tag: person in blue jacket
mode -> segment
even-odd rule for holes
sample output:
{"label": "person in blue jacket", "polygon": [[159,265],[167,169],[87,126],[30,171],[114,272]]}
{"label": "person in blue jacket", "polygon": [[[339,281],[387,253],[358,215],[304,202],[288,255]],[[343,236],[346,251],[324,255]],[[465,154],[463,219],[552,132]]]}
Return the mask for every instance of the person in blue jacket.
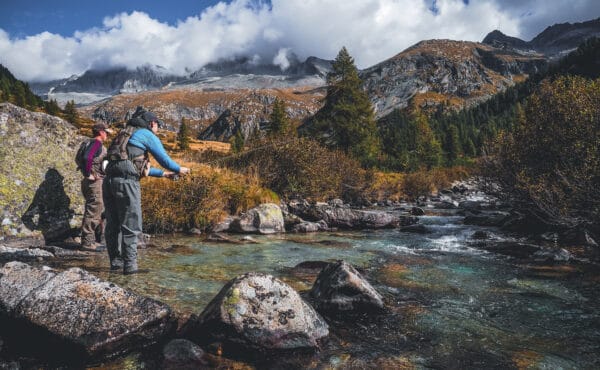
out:
{"label": "person in blue jacket", "polygon": [[[103,196],[106,220],[105,235],[111,271],[123,269],[123,273],[127,275],[139,272],[137,261],[137,247],[139,239],[142,234],[142,219],[140,177],[147,176],[172,178],[176,175],[187,175],[190,169],[179,165],[169,157],[156,133],[162,123],[153,112],[138,110],[127,124],[133,132],[127,141],[123,139],[121,151],[126,148],[125,160],[110,156],[112,147],[118,147],[118,135],[109,149],[109,161],[105,171],[106,175],[103,185]],[[150,168],[147,154],[151,154],[166,171],[156,168]]]}

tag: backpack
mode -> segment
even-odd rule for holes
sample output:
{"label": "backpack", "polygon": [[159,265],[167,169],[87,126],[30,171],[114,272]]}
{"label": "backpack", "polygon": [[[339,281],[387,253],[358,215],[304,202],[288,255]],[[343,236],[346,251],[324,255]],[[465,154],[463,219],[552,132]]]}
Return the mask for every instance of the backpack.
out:
{"label": "backpack", "polygon": [[81,143],[79,147],[75,157],[75,161],[77,168],[77,170],[81,171],[83,173],[85,169],[87,160],[87,158],[92,147],[94,142],[94,140],[86,140]]}
{"label": "backpack", "polygon": [[129,140],[135,131],[140,128],[129,124],[118,133],[111,143],[108,149],[106,158],[110,161],[117,161],[128,160],[132,161],[137,171],[140,178],[147,176],[150,168],[148,155],[145,153],[137,157],[131,158],[128,152],[127,147]]}

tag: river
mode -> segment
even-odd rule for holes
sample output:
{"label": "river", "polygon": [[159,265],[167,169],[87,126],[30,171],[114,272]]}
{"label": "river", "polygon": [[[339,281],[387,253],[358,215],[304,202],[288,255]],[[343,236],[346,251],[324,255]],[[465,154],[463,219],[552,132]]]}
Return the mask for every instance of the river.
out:
{"label": "river", "polygon": [[[230,236],[239,243],[205,242],[202,237],[180,236],[162,236],[153,238],[149,247],[138,252],[141,268],[149,269],[148,273],[130,276],[109,273],[107,256],[103,253],[92,259],[68,262],[66,266],[81,266],[104,279],[169,304],[182,316],[200,312],[228,280],[245,272],[254,271],[273,274],[299,291],[309,290],[319,270],[293,268],[301,262],[346,260],[358,268],[383,295],[389,312],[384,315],[347,320],[339,317],[327,317],[332,333],[317,353],[234,362],[239,366],[247,365],[262,368],[494,368],[587,369],[600,368],[600,273],[599,265],[577,257],[576,251],[567,258],[551,258],[544,254],[526,258],[517,258],[484,251],[473,237],[474,232],[483,231],[488,235],[485,243],[512,243],[522,241],[491,227],[467,226],[455,211],[429,209],[419,220],[429,230],[427,234],[406,233],[395,229],[357,232],[331,232],[244,237]],[[134,368],[153,367],[153,356],[147,353],[137,353],[99,366],[107,368]]]}

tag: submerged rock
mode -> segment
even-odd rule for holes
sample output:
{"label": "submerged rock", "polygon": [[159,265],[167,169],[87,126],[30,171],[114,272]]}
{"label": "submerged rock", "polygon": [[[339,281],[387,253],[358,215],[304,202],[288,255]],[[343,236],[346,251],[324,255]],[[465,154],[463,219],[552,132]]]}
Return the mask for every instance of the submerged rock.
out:
{"label": "submerged rock", "polygon": [[54,254],[48,251],[38,248],[29,249],[17,248],[13,248],[0,245],[0,261],[25,261],[25,262],[34,260],[54,258],[56,256]]}
{"label": "submerged rock", "polygon": [[185,339],[174,339],[167,344],[163,349],[163,355],[164,359],[163,364],[163,369],[196,369],[203,366],[206,366],[206,362],[203,360],[204,352],[197,344]]}
{"label": "submerged rock", "polygon": [[65,362],[76,362],[102,358],[106,355],[124,352],[154,343],[175,328],[170,308],[161,302],[134,294],[111,283],[103,281],[79,268],[72,268],[60,273],[47,267],[35,268],[20,262],[9,262],[0,269],[0,319],[4,334],[25,351],[32,351],[37,356]]}
{"label": "submerged rock", "polygon": [[270,203],[265,203],[248,211],[240,217],[233,220],[230,226],[230,231],[245,233],[252,233],[269,234],[285,232],[284,221],[282,211],[278,205]]}
{"label": "submerged rock", "polygon": [[262,351],[308,348],[318,347],[318,341],[329,334],[328,326],[318,313],[304,301],[294,289],[272,276],[258,273],[248,273],[229,281],[197,318],[192,318],[184,330],[185,336],[199,343],[215,341],[222,342],[226,351],[230,349],[237,350],[257,349]]}
{"label": "submerged rock", "polygon": [[372,286],[353,266],[344,261],[339,261],[328,265],[320,272],[314,285],[310,292],[310,296],[314,299],[315,305],[319,310],[328,311],[369,312],[373,310],[380,310],[384,308],[383,298]]}
{"label": "submerged rock", "polygon": [[401,232],[407,232],[421,234],[427,234],[433,232],[423,224],[414,224],[416,225],[411,225],[405,226],[400,229]]}

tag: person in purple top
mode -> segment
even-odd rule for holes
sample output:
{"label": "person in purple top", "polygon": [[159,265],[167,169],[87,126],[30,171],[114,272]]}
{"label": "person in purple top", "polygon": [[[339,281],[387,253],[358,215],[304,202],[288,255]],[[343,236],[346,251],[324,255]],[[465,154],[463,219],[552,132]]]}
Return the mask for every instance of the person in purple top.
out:
{"label": "person in purple top", "polygon": [[83,177],[81,184],[81,190],[85,200],[85,206],[81,231],[81,248],[85,250],[103,250],[104,247],[98,243],[101,239],[103,234],[102,215],[104,208],[102,192],[102,186],[105,175],[102,166],[104,160],[107,152],[103,144],[110,130],[106,124],[102,123],[97,123],[93,126],[92,131],[94,138],[83,143],[82,144],[83,149],[79,164]]}
{"label": "person in purple top", "polygon": [[[189,173],[189,168],[180,166],[170,158],[156,134],[162,121],[153,113],[138,109],[133,118],[128,121],[129,132],[133,131],[125,144],[126,152],[120,156],[128,159],[120,159],[112,155],[114,149],[118,144],[119,134],[112,143],[108,155],[109,162],[106,169],[106,176],[103,186],[103,194],[105,207],[106,221],[105,235],[110,262],[111,271],[123,270],[125,275],[139,273],[137,261],[137,247],[142,231],[142,219],[140,178],[146,176],[173,178],[176,175],[184,175]],[[166,171],[156,168],[150,168],[148,158],[150,153]]]}

